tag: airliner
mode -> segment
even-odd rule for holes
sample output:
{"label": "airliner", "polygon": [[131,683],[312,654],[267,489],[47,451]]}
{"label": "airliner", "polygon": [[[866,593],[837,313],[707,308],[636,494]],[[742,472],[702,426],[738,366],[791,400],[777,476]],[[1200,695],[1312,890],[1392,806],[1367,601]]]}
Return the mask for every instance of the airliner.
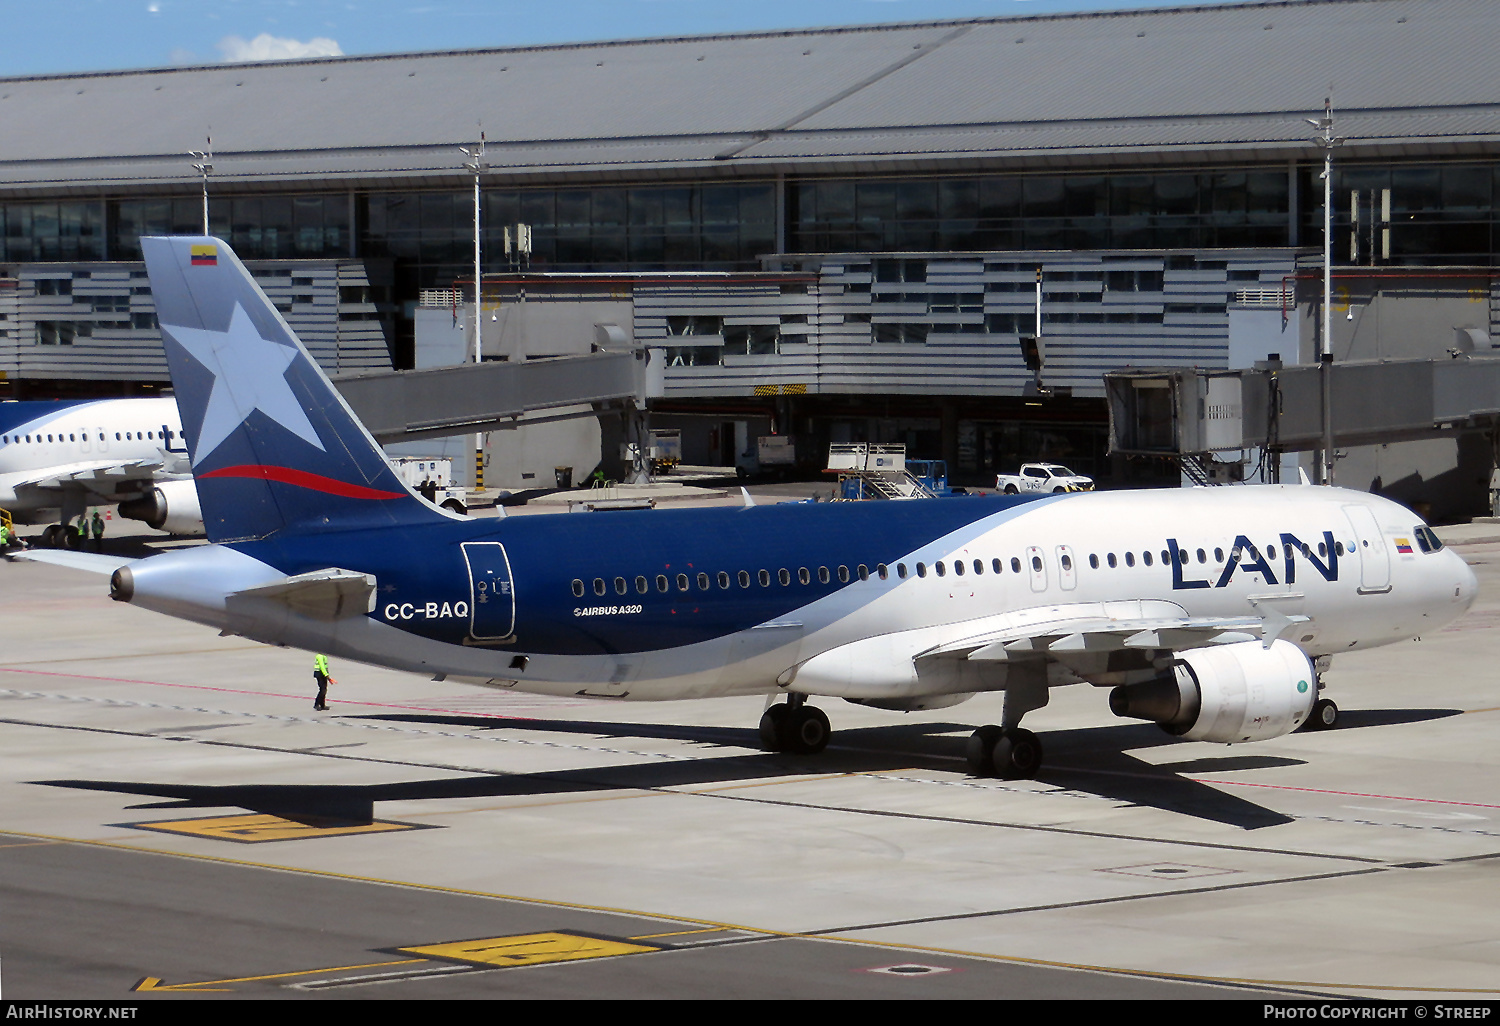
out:
{"label": "airliner", "polygon": [[39,555],[111,572],[112,598],[256,640],[494,688],[625,701],[767,695],[759,735],[771,751],[814,754],[830,743],[830,719],[810,700],[830,697],[894,712],[948,707],[985,692],[1003,693],[1002,723],[979,726],[966,743],[971,771],[1013,779],[1034,777],[1043,763],[1041,740],[1020,723],[1060,685],[1108,687],[1112,713],[1155,723],[1179,738],[1231,744],[1275,738],[1303,726],[1333,726],[1338,707],[1319,695],[1320,673],[1334,654],[1408,640],[1458,618],[1476,598],[1475,574],[1411,510],[1367,493],[1307,485],[1074,493],[469,519],[433,506],[409,489],[226,244],[210,236],[142,239],[209,543],[126,563],[80,552]]}
{"label": "airliner", "polygon": [[183,446],[177,402],[170,398],[129,398],[78,402],[21,401],[0,403],[0,507],[19,523],[51,521],[40,538],[45,546],[76,547],[78,536],[71,522],[89,507],[119,504],[121,514],[177,535],[203,532],[187,451]]}

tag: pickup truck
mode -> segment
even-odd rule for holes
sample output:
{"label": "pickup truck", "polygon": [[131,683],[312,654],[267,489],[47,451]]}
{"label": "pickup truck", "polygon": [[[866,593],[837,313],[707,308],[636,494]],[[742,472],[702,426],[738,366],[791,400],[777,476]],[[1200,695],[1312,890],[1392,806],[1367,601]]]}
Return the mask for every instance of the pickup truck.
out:
{"label": "pickup truck", "polygon": [[1002,474],[997,476],[996,488],[1008,494],[1015,494],[1023,492],[1046,493],[1094,490],[1094,482],[1090,477],[1076,474],[1065,466],[1047,463],[1031,463],[1022,465],[1019,475]]}

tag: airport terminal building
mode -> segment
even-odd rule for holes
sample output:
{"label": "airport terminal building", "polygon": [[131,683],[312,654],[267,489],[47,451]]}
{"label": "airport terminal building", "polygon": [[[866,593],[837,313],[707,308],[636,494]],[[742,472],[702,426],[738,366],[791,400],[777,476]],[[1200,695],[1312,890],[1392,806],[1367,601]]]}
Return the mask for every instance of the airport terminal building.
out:
{"label": "airport terminal building", "polygon": [[[1500,329],[1500,75],[1500,20],[1493,0],[1309,0],[1215,6],[0,79],[0,397],[148,393],[167,382],[138,237],[201,231],[203,180],[188,153],[213,142],[208,188],[211,231],[232,242],[327,370],[343,372],[423,364],[420,311],[451,308],[472,284],[473,179],[458,148],[486,138],[481,185],[486,358],[534,358],[589,349],[588,316],[651,347],[663,374],[652,423],[681,428],[686,462],[730,465],[748,436],[789,433],[814,467],[833,441],[901,441],[913,455],[948,458],[956,479],[974,481],[1040,457],[1125,481],[1144,472],[1107,459],[1102,374],[1125,367],[1246,367],[1275,353],[1288,363],[1317,361],[1322,286],[1323,152],[1312,124],[1331,97],[1336,135],[1333,214],[1337,359],[1443,355],[1458,328],[1488,340]],[[1452,444],[1423,450],[1421,474],[1463,470]],[[1041,328],[1043,366],[1029,369],[1021,340]]]}

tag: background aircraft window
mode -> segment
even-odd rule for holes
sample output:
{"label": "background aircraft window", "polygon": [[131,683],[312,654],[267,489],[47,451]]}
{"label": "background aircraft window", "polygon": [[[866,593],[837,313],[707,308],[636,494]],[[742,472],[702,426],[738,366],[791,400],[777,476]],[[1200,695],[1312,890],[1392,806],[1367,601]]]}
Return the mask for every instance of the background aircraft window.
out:
{"label": "background aircraft window", "polygon": [[1117,568],[1117,559],[1114,553],[1108,553],[1106,559],[1107,563],[1110,568]]}
{"label": "background aircraft window", "polygon": [[764,569],[758,570],[758,578],[759,582],[762,587],[769,587],[771,579],[769,572]]}
{"label": "background aircraft window", "polygon": [[1214,553],[1216,563],[1222,563],[1224,560],[1224,554],[1222,548],[1215,548]]}
{"label": "background aircraft window", "polygon": [[1041,572],[1043,568],[1042,561],[1040,556],[1033,556],[1031,562],[1033,571],[1037,572]]}
{"label": "background aircraft window", "polygon": [[790,572],[785,568],[781,568],[778,572],[778,577],[779,583],[783,586],[789,586],[791,579]]}
{"label": "background aircraft window", "polygon": [[1145,566],[1153,566],[1153,558],[1152,553],[1148,550],[1142,552],[1142,559]]}
{"label": "background aircraft window", "polygon": [[728,590],[731,586],[731,580],[728,572],[720,571],[717,575],[717,582],[721,590]]}
{"label": "background aircraft window", "polygon": [[676,578],[677,589],[681,592],[687,592],[690,588],[690,580],[686,574],[678,574]]}
{"label": "background aircraft window", "polygon": [[699,590],[705,591],[710,590],[711,586],[710,577],[707,573],[701,572],[697,574],[697,582]]}
{"label": "background aircraft window", "polygon": [[1019,573],[1021,572],[1021,563],[1018,557],[1012,557],[1010,562],[1011,564],[1012,572]]}
{"label": "background aircraft window", "polygon": [[121,434],[118,432],[116,432],[115,435],[116,440],[119,441],[121,440]]}
{"label": "background aircraft window", "polygon": [[916,573],[919,578],[926,578],[926,568],[925,564],[921,562],[917,562],[915,565]]}
{"label": "background aircraft window", "polygon": [[1171,554],[1169,550],[1161,550],[1161,562],[1163,566],[1165,566],[1171,563]]}
{"label": "background aircraft window", "polygon": [[1274,544],[1269,546],[1268,545],[1267,553],[1269,558],[1273,560],[1277,559],[1277,550]]}
{"label": "background aircraft window", "polygon": [[867,566],[861,563],[857,568],[858,575],[861,581],[868,581],[870,574]]}
{"label": "background aircraft window", "polygon": [[1202,564],[1206,563],[1206,551],[1200,548],[1196,550],[1197,563]]}
{"label": "background aircraft window", "polygon": [[883,564],[877,564],[876,571],[880,579],[884,580],[888,579],[889,573],[887,565],[882,563]]}
{"label": "background aircraft window", "polygon": [[945,562],[940,560],[933,565],[938,577],[944,577],[946,574]]}
{"label": "background aircraft window", "polygon": [[742,570],[738,572],[738,581],[741,588],[746,588],[750,587],[750,575],[748,571]]}
{"label": "background aircraft window", "polygon": [[638,575],[635,579],[635,587],[638,594],[646,594],[649,589],[649,583],[646,577]]}
{"label": "background aircraft window", "polygon": [[1341,556],[1345,554],[1345,548],[1341,540],[1335,543],[1335,554]]}
{"label": "background aircraft window", "polygon": [[975,574],[980,575],[984,572],[984,566],[983,561],[979,559],[975,559],[973,562],[973,569]]}
{"label": "background aircraft window", "polygon": [[1135,557],[1133,552],[1126,551],[1125,556],[1125,562],[1127,567],[1135,567]]}
{"label": "background aircraft window", "polygon": [[1066,554],[1063,554],[1060,559],[1061,566],[1064,571],[1071,570],[1072,568],[1072,561],[1070,556]]}
{"label": "background aircraft window", "polygon": [[575,579],[572,583],[572,591],[575,597],[582,597],[585,593],[585,586],[583,580]]}
{"label": "background aircraft window", "polygon": [[1097,554],[1090,554],[1089,560],[1091,568],[1098,569],[1100,564]]}
{"label": "background aircraft window", "polygon": [[818,570],[818,579],[821,584],[829,584],[831,577],[830,572],[826,566],[820,566]]}
{"label": "background aircraft window", "polygon": [[811,583],[811,573],[809,569],[805,567],[799,568],[798,573],[799,582],[804,585],[807,585]]}
{"label": "background aircraft window", "polygon": [[897,563],[897,574],[899,578],[904,579],[907,577],[907,568],[903,561],[903,563]]}
{"label": "background aircraft window", "polygon": [[618,595],[625,595],[628,591],[628,585],[625,577],[615,577],[614,582],[615,590]]}
{"label": "background aircraft window", "polygon": [[964,564],[962,560],[955,560],[953,564],[953,570],[956,576],[962,576],[964,573]]}
{"label": "background aircraft window", "polygon": [[595,594],[601,596],[605,595],[606,591],[606,584],[603,578],[596,578],[593,582],[593,589]]}
{"label": "background aircraft window", "polygon": [[849,571],[847,566],[841,565],[838,568],[837,572],[840,583],[848,583],[850,579]]}
{"label": "background aircraft window", "polygon": [[1320,558],[1326,558],[1327,554],[1326,544],[1323,542],[1318,542],[1318,551]]}
{"label": "background aircraft window", "polygon": [[669,587],[669,583],[668,578],[664,575],[657,575],[656,580],[656,585],[658,592],[664,593],[668,591]]}

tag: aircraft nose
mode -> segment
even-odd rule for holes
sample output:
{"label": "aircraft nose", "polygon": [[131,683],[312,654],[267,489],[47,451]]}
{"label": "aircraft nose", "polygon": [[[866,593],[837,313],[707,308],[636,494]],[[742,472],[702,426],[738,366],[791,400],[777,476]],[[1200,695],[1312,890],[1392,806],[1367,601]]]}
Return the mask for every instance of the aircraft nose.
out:
{"label": "aircraft nose", "polygon": [[1478,590],[1477,578],[1472,568],[1468,564],[1455,554],[1455,558],[1459,560],[1459,572],[1457,581],[1455,585],[1455,599],[1465,611],[1471,606],[1477,596]]}

